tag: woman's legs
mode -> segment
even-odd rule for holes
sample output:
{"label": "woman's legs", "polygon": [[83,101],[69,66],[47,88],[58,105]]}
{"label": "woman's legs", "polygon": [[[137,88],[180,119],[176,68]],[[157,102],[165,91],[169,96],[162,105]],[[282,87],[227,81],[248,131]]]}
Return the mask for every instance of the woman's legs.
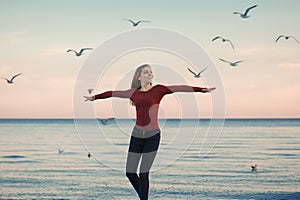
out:
{"label": "woman's legs", "polygon": [[[156,155],[160,140],[160,133],[148,138],[141,138],[131,137],[129,149],[126,166],[126,175],[137,192],[141,200],[147,200],[149,191],[149,175],[150,169],[152,165]],[[139,177],[137,174],[137,168],[141,158],[140,170]]]}

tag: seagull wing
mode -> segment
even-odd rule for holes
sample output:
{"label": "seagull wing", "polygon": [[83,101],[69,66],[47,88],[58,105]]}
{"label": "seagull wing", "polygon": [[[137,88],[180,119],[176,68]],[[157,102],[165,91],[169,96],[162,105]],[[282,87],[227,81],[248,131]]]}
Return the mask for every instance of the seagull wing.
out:
{"label": "seagull wing", "polygon": [[80,54],[84,53],[83,52],[83,51],[88,50],[92,50],[92,48],[82,48],[79,53]]}
{"label": "seagull wing", "polygon": [[198,73],[199,75],[204,72],[207,68],[205,68]]}
{"label": "seagull wing", "polygon": [[233,43],[229,40],[227,38],[226,42],[227,40],[231,45],[233,49],[235,49]]}
{"label": "seagull wing", "polygon": [[75,50],[71,49],[70,49],[65,52],[69,53],[67,52],[73,52],[77,54],[77,52]]}
{"label": "seagull wing", "polygon": [[237,64],[243,62],[243,60],[239,60],[241,61],[237,61],[232,64]]}
{"label": "seagull wing", "polygon": [[277,41],[282,37],[286,37],[284,35],[280,35],[275,41],[275,42],[279,42]]}
{"label": "seagull wing", "polygon": [[246,10],[244,14],[245,15],[247,15],[250,10],[256,7],[257,7],[257,5],[253,5],[255,6],[252,6],[246,9]]}
{"label": "seagull wing", "polygon": [[2,79],[6,80],[7,81],[11,81],[6,78],[0,77]]}
{"label": "seagull wing", "polygon": [[300,42],[293,36],[289,36],[292,38],[298,43]]}
{"label": "seagull wing", "polygon": [[14,79],[18,76],[22,74],[23,73],[18,73],[20,74],[14,75],[11,79],[12,82],[13,80]]}
{"label": "seagull wing", "polygon": [[193,75],[197,76],[198,75],[189,68],[187,68],[189,72],[190,71]]}
{"label": "seagull wing", "polygon": [[231,64],[232,63],[228,61],[221,58],[218,59],[224,62],[229,63]]}
{"label": "seagull wing", "polygon": [[238,12],[233,12],[233,14],[237,14],[242,15],[242,13]]}
{"label": "seagull wing", "polygon": [[213,38],[212,41],[215,41],[216,39],[223,38],[219,36],[217,36]]}
{"label": "seagull wing", "polygon": [[133,24],[135,24],[135,22],[133,20],[129,19],[123,19],[130,22]]}

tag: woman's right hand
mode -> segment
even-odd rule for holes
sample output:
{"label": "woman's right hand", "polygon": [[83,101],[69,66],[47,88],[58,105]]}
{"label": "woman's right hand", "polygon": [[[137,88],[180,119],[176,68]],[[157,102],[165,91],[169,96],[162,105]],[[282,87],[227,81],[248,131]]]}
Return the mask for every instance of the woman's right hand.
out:
{"label": "woman's right hand", "polygon": [[84,96],[86,102],[87,101],[94,101],[95,100],[94,96]]}

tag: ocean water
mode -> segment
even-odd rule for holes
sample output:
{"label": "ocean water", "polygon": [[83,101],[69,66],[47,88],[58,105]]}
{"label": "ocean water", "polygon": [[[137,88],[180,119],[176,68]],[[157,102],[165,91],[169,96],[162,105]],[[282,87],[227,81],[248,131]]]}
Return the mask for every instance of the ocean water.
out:
{"label": "ocean water", "polygon": [[[225,120],[224,126],[215,146],[205,157],[199,155],[205,134],[211,125],[210,120],[199,120],[174,120],[164,120],[160,122],[162,128],[161,153],[170,152],[170,161],[153,171],[150,175],[150,188],[149,199],[157,199],[161,200],[176,199],[202,200],[209,199],[300,199],[300,119],[233,119]],[[138,199],[135,192],[125,176],[124,170],[117,169],[125,163],[122,153],[112,152],[104,156],[107,152],[100,153],[95,151],[109,148],[109,144],[113,145],[121,152],[126,152],[133,121],[129,120],[122,120],[118,123],[110,122],[106,125],[99,124],[99,130],[106,132],[106,136],[99,133],[78,133],[78,128],[72,119],[65,120],[61,119],[0,119],[0,199],[99,199],[103,200],[118,199]],[[186,136],[195,129],[196,125],[198,129],[191,142],[186,148],[172,149],[172,146],[167,147],[174,139],[173,133]],[[104,136],[110,142],[102,145],[101,140]],[[257,171],[251,171],[251,165],[258,164]],[[90,125],[87,119],[85,126],[88,131]],[[92,155],[89,159],[87,155],[89,150]],[[64,150],[59,154],[58,149]]]}

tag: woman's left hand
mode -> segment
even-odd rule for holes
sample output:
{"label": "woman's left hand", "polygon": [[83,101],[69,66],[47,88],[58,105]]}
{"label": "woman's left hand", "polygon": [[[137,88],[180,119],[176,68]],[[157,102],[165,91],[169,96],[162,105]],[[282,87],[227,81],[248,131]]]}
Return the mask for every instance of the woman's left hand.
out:
{"label": "woman's left hand", "polygon": [[204,88],[203,91],[204,93],[211,92],[217,88],[214,87],[212,88]]}

